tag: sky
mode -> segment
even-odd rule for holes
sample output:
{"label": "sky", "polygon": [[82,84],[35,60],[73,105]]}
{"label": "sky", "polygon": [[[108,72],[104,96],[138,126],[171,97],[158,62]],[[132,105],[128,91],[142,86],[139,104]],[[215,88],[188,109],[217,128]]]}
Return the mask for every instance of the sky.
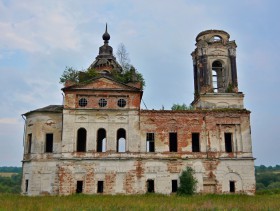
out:
{"label": "sky", "polygon": [[23,135],[24,121],[21,115],[29,111],[49,105],[62,105],[62,85],[58,82],[66,66],[81,70],[88,68],[98,54],[98,49],[103,43],[102,36],[104,32],[106,23],[108,23],[108,31],[111,36],[109,44],[117,51],[119,44],[123,43],[128,51],[131,62],[144,77],[146,82],[143,99],[149,109],[170,109],[174,103],[184,103],[188,105],[192,102],[194,93],[192,61],[190,54],[195,48],[195,38],[199,32],[210,29],[226,30],[237,44],[237,65],[239,88],[245,95],[245,107],[251,111],[251,125],[253,148],[253,153],[256,165],[273,165],[280,164],[280,98],[279,89],[280,69],[279,62],[280,40],[278,36],[280,32],[280,0],[237,0],[233,1],[215,0],[118,0],[4,0],[0,0],[0,82],[1,86],[0,97],[0,166],[20,166],[23,155]]}

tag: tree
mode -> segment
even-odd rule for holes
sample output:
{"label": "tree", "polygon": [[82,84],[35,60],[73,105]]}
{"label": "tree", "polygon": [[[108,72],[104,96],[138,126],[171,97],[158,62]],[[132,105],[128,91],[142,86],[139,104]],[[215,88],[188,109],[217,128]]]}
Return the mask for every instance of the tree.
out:
{"label": "tree", "polygon": [[120,43],[118,47],[116,55],[117,55],[117,58],[124,71],[129,71],[131,66],[130,63],[129,55],[124,44],[122,43]]}
{"label": "tree", "polygon": [[60,83],[66,83],[64,82],[69,81],[77,83],[79,82],[79,71],[75,70],[71,67],[66,67],[61,77],[60,78]]}
{"label": "tree", "polygon": [[194,194],[196,189],[197,181],[194,175],[195,172],[194,171],[191,167],[187,167],[186,170],[184,170],[179,178],[180,182],[180,185],[177,192],[178,195],[192,195]]}
{"label": "tree", "polygon": [[280,182],[274,182],[270,184],[266,187],[269,189],[280,189]]}
{"label": "tree", "polygon": [[173,107],[172,105],[171,110],[193,110],[193,107],[191,106],[187,106],[184,102],[182,105],[178,104],[173,104]]}

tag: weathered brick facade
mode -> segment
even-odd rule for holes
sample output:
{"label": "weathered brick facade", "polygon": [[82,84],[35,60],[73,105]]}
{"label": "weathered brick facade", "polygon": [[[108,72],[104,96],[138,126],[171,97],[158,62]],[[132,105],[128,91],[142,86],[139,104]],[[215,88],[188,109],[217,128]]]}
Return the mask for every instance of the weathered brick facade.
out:
{"label": "weathered brick facade", "polygon": [[[254,161],[252,154],[252,149],[250,125],[250,112],[243,107],[243,94],[238,89],[235,59],[235,42],[228,40],[229,36],[226,32],[218,30],[212,30],[201,32],[197,38],[197,47],[192,54],[194,62],[195,99],[192,104],[195,109],[174,111],[168,110],[140,110],[140,104],[143,92],[138,82],[126,84],[117,81],[108,75],[113,68],[119,67],[108,45],[109,38],[107,32],[103,35],[104,43],[96,60],[91,66],[101,71],[107,71],[102,75],[94,78],[83,84],[66,83],[63,89],[65,97],[63,106],[49,106],[26,113],[22,192],[29,195],[67,195],[79,192],[87,194],[143,194],[149,190],[157,193],[170,194],[176,190],[181,172],[188,166],[195,170],[195,176],[198,181],[197,192],[206,193],[239,193],[254,194],[255,190]],[[104,59],[111,62],[104,63]]]}

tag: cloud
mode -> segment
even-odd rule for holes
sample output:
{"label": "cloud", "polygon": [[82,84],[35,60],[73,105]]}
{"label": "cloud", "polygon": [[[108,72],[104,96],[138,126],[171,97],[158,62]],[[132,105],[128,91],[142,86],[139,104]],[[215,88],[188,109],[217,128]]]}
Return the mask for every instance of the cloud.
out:
{"label": "cloud", "polygon": [[[123,42],[127,48],[132,64],[143,74],[147,85],[145,89],[143,98],[149,109],[157,109],[164,105],[165,109],[169,109],[173,103],[190,103],[193,98],[193,86],[192,59],[190,54],[195,47],[195,37],[201,31],[213,28],[226,30],[238,44],[237,60],[240,91],[245,93],[245,104],[252,112],[253,149],[257,149],[255,157],[261,157],[262,162],[272,162],[265,158],[270,151],[266,148],[262,148],[262,135],[272,125],[278,125],[276,116],[280,114],[277,107],[280,102],[277,81],[280,76],[277,65],[279,44],[277,37],[280,31],[279,22],[278,2],[240,0],[233,4],[220,0],[209,3],[209,0],[193,1],[178,0],[170,1],[154,0],[132,1],[124,0],[120,1],[108,0],[99,1],[53,0],[30,0],[26,1],[10,0],[0,0],[0,74],[0,83],[2,87],[0,105],[1,131],[5,133],[4,127],[8,132],[5,137],[1,136],[0,140],[12,140],[4,143],[20,151],[22,146],[18,142],[24,123],[16,124],[16,119],[20,118],[20,114],[51,104],[61,104],[62,98],[60,89],[59,78],[66,65],[79,69],[87,68],[93,61],[98,53],[98,49],[103,43],[102,36],[107,21],[109,28],[109,32],[111,36],[110,45],[116,50],[119,43]],[[270,131],[265,146],[274,146],[278,139],[277,132]],[[262,123],[265,116],[267,124]]]}
{"label": "cloud", "polygon": [[18,120],[19,119],[13,118],[0,118],[0,124],[20,124]]}
{"label": "cloud", "polygon": [[29,1],[28,3],[24,1],[12,1],[10,5],[5,5],[2,0],[0,3],[1,12],[0,25],[0,30],[2,34],[0,38],[0,43],[5,44],[0,48],[19,49],[29,52],[47,51],[53,48],[74,49],[79,47],[79,40],[78,31],[76,31],[76,26],[77,22],[74,17],[68,14],[64,10],[64,6],[59,1],[52,4],[45,3],[38,1]]}

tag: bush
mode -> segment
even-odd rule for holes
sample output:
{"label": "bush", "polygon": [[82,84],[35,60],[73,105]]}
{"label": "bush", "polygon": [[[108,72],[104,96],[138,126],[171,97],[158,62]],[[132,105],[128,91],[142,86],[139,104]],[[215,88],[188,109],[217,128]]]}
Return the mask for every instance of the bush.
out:
{"label": "bush", "polygon": [[187,167],[186,170],[184,170],[179,178],[180,180],[180,185],[177,192],[178,195],[193,195],[195,193],[197,182],[196,178],[194,176],[194,171],[191,167]]}
{"label": "bush", "polygon": [[[66,84],[66,81],[70,81],[77,84],[86,82],[98,76],[100,76],[100,73],[94,69],[89,69],[80,71],[76,70],[71,67],[66,67],[61,77],[60,78],[60,83]],[[130,70],[126,70],[121,73],[120,72],[116,70],[112,70],[111,74],[109,74],[110,77],[117,81],[122,83],[139,82],[141,83],[142,87],[145,87],[145,81],[141,73],[140,73],[132,66],[130,66]]]}

